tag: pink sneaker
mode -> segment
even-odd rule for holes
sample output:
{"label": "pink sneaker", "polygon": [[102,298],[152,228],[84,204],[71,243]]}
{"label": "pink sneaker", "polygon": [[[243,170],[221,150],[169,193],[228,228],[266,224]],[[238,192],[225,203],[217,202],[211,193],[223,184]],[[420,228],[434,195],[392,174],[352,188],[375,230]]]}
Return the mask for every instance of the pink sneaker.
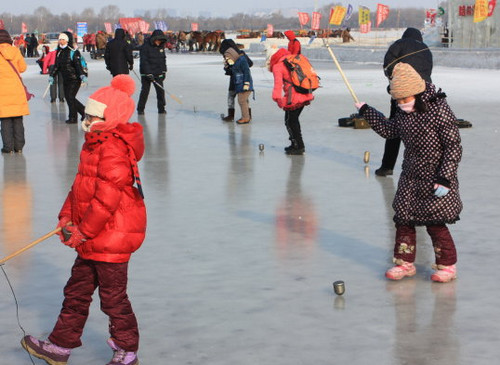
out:
{"label": "pink sneaker", "polygon": [[456,265],[454,265],[456,264],[448,266],[438,265],[434,268],[438,269],[431,275],[431,280],[435,282],[439,282],[444,283],[449,282],[457,278]]}
{"label": "pink sneaker", "polygon": [[403,261],[398,261],[402,264],[397,264],[397,265],[387,270],[385,274],[386,278],[393,280],[400,280],[405,277],[410,277],[415,275],[416,273],[416,269],[413,263],[411,263]]}
{"label": "pink sneaker", "polygon": [[128,352],[122,349],[114,342],[112,338],[107,340],[107,344],[113,349],[114,354],[112,360],[105,365],[139,365],[139,361],[136,352]]}
{"label": "pink sneaker", "polygon": [[54,344],[48,341],[40,341],[32,336],[28,335],[21,340],[21,344],[24,349],[34,356],[41,359],[46,361],[49,365],[66,365],[70,355],[71,349],[61,347]]}

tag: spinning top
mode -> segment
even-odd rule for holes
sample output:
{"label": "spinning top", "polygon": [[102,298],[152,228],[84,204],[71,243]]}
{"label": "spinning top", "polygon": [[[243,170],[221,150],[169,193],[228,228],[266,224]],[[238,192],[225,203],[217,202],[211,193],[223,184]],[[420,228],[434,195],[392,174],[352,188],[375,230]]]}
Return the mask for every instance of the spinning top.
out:
{"label": "spinning top", "polygon": [[363,159],[364,163],[368,163],[370,159],[370,153],[369,151],[365,151],[364,153],[364,157]]}
{"label": "spinning top", "polygon": [[344,281],[335,281],[333,284],[333,288],[335,293],[338,295],[343,295],[345,291],[345,286]]}
{"label": "spinning top", "polygon": [[263,151],[264,149],[264,144],[259,144],[258,148],[259,146],[259,151]]}

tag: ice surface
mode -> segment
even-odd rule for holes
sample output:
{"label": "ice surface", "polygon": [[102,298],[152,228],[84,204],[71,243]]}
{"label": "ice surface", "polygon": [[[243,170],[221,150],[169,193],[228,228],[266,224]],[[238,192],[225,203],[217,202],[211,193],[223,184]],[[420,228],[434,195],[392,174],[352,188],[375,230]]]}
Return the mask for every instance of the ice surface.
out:
{"label": "ice surface", "polygon": [[[492,364],[500,357],[499,304],[497,277],[499,250],[499,120],[500,70],[434,68],[433,81],[449,95],[448,100],[458,117],[471,121],[475,127],[461,130],[464,153],[459,172],[464,209],[459,222],[450,228],[458,248],[458,281],[442,285],[429,282],[433,252],[425,230],[418,229],[417,277],[399,282],[388,282],[382,274],[391,264],[393,233],[391,203],[400,170],[400,157],[394,177],[380,178],[372,174],[380,164],[384,141],[372,131],[338,128],[337,119],[355,112],[353,101],[332,61],[315,62],[323,87],[316,92],[316,100],[300,115],[307,155],[288,157],[282,151],[288,142],[281,112],[271,100],[272,76],[263,66],[263,57],[255,55],[252,73],[257,94],[251,102],[253,122],[245,127],[220,121],[220,114],[226,112],[227,77],[223,73],[220,55],[168,54],[167,89],[182,100],[182,106],[168,97],[168,116],[157,116],[153,89],[142,122],[148,149],[140,166],[149,218],[147,239],[141,249],[132,256],[128,290],[140,324],[141,340],[139,356],[142,364],[271,365],[308,364]],[[76,172],[83,133],[78,125],[66,126],[67,107],[41,99],[48,78],[41,75],[33,59],[23,79],[36,98],[30,102],[31,115],[25,118],[27,143],[23,155],[2,156],[0,255],[4,257],[54,228],[60,208]],[[53,237],[4,265],[19,300],[21,322],[28,333],[45,338],[52,329],[62,302],[62,290],[76,254]],[[22,334],[16,322],[15,302],[5,279],[1,279],[0,364],[29,364],[29,358],[19,344]],[[83,337],[84,345],[74,351],[69,364],[103,364],[112,357],[107,344],[107,317],[100,312],[97,294]],[[390,104],[381,65],[344,64],[343,69],[359,98],[387,113]],[[101,60],[89,60],[89,86],[77,95],[81,101],[111,80]],[[342,298],[333,293],[332,282],[344,279],[346,291]],[[371,151],[370,164],[363,164],[364,151]]]}

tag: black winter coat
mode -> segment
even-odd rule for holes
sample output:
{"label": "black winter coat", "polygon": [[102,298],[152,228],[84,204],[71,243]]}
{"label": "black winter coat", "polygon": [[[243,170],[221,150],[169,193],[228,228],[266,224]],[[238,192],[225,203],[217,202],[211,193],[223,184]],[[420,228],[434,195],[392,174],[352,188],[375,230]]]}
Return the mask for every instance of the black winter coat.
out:
{"label": "black winter coat", "polygon": [[[146,75],[151,74],[157,76],[167,72],[165,48],[166,37],[161,30],[155,30],[152,34],[150,38],[144,43],[140,50],[140,71],[141,75]],[[159,46],[155,45],[155,40],[159,40],[161,42]]]}
{"label": "black winter coat", "polygon": [[129,74],[129,69],[133,68],[133,59],[132,48],[129,43],[125,39],[125,33],[123,29],[117,29],[115,33],[115,38],[107,43],[104,56],[106,65],[106,68],[110,71],[113,76],[120,74]]}
{"label": "black winter coat", "polygon": [[72,49],[68,46],[69,47],[63,48],[58,47],[54,67],[50,74],[53,77],[58,74],[59,71],[62,75],[64,81],[79,80],[81,75],[86,75],[81,65],[80,59],[81,55],[78,50],[74,50],[73,57],[71,57],[71,53]]}
{"label": "black winter coat", "polygon": [[407,28],[407,30],[403,33],[402,38],[393,43],[389,48],[384,58],[383,68],[387,77],[391,77],[394,66],[400,62],[406,63],[411,65],[426,82],[432,83],[431,76],[433,65],[433,59],[432,54],[427,45],[423,41],[421,33],[418,29],[412,28]]}

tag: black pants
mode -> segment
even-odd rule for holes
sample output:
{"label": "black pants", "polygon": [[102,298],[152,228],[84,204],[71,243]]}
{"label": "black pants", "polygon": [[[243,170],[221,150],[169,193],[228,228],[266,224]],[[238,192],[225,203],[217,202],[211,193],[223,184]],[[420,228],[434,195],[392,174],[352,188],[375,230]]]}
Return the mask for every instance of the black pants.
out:
{"label": "black pants", "polygon": [[157,107],[159,112],[165,110],[166,103],[165,98],[165,92],[163,88],[163,80],[159,80],[159,79],[155,77],[155,82],[152,81],[145,76],[141,76],[141,90],[139,100],[137,107],[137,110],[142,112],[144,111],[149,94],[152,82],[156,90],[157,102]]}
{"label": "black pants", "polygon": [[3,149],[7,152],[14,151],[21,151],[25,144],[23,119],[22,115],[17,117],[1,118],[1,133],[3,144]]}
{"label": "black pants", "polygon": [[294,148],[304,148],[304,145],[302,137],[301,128],[299,120],[299,117],[304,107],[303,106],[299,108],[294,110],[285,110],[285,125],[288,132],[291,143]]}
{"label": "black pants", "polygon": [[64,79],[63,85],[64,89],[64,93],[69,110],[69,120],[76,121],[79,113],[84,117],[85,111],[85,107],[81,102],[76,99],[76,95],[81,85],[81,81],[72,79],[70,80]]}
{"label": "black pants", "polygon": [[50,94],[51,100],[55,100],[58,97],[60,101],[64,99],[64,88],[63,79],[59,72],[54,77],[54,82],[50,87]]}
{"label": "black pants", "polygon": [[[385,141],[384,152],[382,163],[381,167],[393,170],[396,163],[399,152],[401,141],[400,137],[392,139],[388,139]],[[398,107],[397,102],[393,99],[391,99],[391,104],[390,117],[388,118],[393,118]]]}

